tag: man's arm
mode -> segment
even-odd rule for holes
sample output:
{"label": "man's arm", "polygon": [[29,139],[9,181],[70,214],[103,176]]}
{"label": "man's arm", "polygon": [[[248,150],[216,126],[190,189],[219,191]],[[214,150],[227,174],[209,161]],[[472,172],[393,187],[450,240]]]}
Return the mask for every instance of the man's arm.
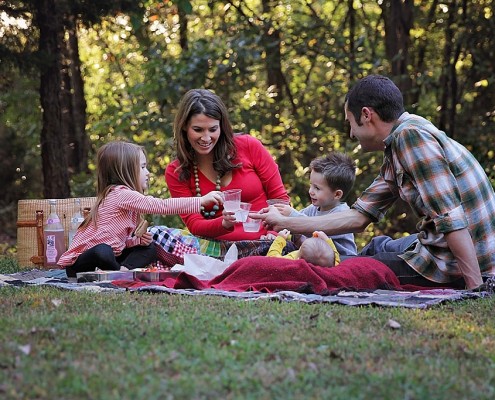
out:
{"label": "man's arm", "polygon": [[478,287],[483,283],[479,266],[473,242],[471,237],[467,228],[454,231],[444,234],[448,245],[457,261],[465,281],[468,289],[474,289]]}
{"label": "man's arm", "polygon": [[328,236],[349,233],[355,233],[363,231],[372,221],[369,217],[354,209],[325,215],[305,218],[293,217],[286,217],[280,214],[275,207],[270,207],[263,210],[263,213],[259,214],[250,213],[250,217],[257,219],[262,219],[269,228],[278,231],[285,229],[289,229],[292,233],[303,234],[311,234],[315,231],[324,231]]}

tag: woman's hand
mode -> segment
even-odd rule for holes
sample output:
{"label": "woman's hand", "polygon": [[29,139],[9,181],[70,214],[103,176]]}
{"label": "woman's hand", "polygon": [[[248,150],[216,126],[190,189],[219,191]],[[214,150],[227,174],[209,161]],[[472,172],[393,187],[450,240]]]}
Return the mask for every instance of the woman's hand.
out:
{"label": "woman's hand", "polygon": [[207,194],[201,197],[201,205],[204,206],[208,206],[212,204],[220,205],[223,204],[223,197],[222,192],[218,191],[212,191]]}
{"label": "woman's hand", "polygon": [[226,229],[230,230],[233,229],[236,221],[235,212],[229,212],[224,210],[222,214],[223,216],[222,226]]}

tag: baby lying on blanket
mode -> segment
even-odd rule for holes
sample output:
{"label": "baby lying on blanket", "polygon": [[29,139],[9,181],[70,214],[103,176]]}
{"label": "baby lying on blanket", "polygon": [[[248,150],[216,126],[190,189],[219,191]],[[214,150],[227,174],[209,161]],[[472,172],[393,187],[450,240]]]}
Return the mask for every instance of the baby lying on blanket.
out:
{"label": "baby lying on blanket", "polygon": [[340,256],[332,240],[322,231],[315,231],[312,237],[305,239],[298,250],[291,252],[284,256],[282,256],[282,251],[286,245],[288,236],[290,235],[290,230],[284,229],[278,233],[267,254],[270,257],[281,257],[291,259],[303,259],[314,265],[324,267],[332,267],[340,263]]}

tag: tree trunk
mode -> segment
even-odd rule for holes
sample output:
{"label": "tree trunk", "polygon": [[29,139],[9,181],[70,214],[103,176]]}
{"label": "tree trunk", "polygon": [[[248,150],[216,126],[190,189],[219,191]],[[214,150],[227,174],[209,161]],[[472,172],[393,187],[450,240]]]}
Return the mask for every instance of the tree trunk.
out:
{"label": "tree trunk", "polygon": [[60,102],[61,78],[61,50],[64,45],[64,30],[62,22],[62,15],[54,16],[59,8],[56,0],[38,0],[36,4],[36,10],[37,24],[40,30],[39,50],[41,56],[45,63],[41,68],[40,75],[40,100],[42,108],[43,124],[40,138],[44,185],[44,198],[65,198],[70,196],[69,180],[66,147],[61,120],[62,110]]}
{"label": "tree trunk", "polygon": [[67,141],[69,148],[69,157],[68,161],[70,169],[75,173],[88,172],[88,167],[89,139],[85,131],[86,119],[86,101],[84,95],[84,83],[81,74],[81,65],[79,56],[79,52],[76,21],[74,16],[70,15],[67,20],[68,24],[67,61],[68,82],[70,86],[69,96],[70,102],[70,115],[72,122],[71,129],[67,131],[68,135]]}
{"label": "tree trunk", "polygon": [[391,72],[395,82],[404,94],[408,93],[411,87],[411,81],[408,71],[409,60],[410,30],[413,26],[414,16],[413,17],[414,4],[413,0],[389,0],[383,2],[381,6],[384,18],[386,55],[391,65]]}
{"label": "tree trunk", "polygon": [[188,21],[187,14],[179,4],[178,8],[179,24],[179,42],[180,46],[183,51],[187,51],[189,47],[188,42],[188,32],[187,34],[188,26]]}
{"label": "tree trunk", "polygon": [[354,0],[348,0],[348,10],[349,32],[349,81],[354,83],[356,66],[355,47],[356,22],[356,12],[354,8]]}
{"label": "tree trunk", "polygon": [[440,78],[440,85],[439,89],[440,93],[440,113],[438,125],[439,129],[446,131],[448,130],[449,105],[452,94],[451,92],[452,88],[452,62],[454,33],[453,28],[457,7],[456,0],[453,1],[448,10],[445,32],[445,43],[443,51],[443,59],[442,74]]}
{"label": "tree trunk", "polygon": [[[457,106],[459,102],[460,96],[459,92],[458,75],[456,67],[461,55],[462,50],[463,39],[459,38],[457,41],[449,70],[450,76],[450,87],[451,101],[448,113],[448,120],[446,128],[448,129],[448,133],[450,137],[455,138],[456,136],[456,125]],[[454,23],[457,27],[456,31],[464,30],[465,32],[468,12],[468,4],[467,0],[462,0],[461,3],[462,11],[461,16],[461,20],[459,24]],[[454,15],[459,16],[458,11]],[[460,36],[462,37],[466,35],[465,34]]]}
{"label": "tree trunk", "polygon": [[[285,77],[282,71],[281,41],[280,32],[274,25],[270,19],[264,21],[266,24],[263,31],[263,45],[266,54],[265,63],[267,74],[267,85],[271,93],[275,93],[275,103],[280,103],[284,98],[284,87],[287,93],[291,98],[290,90],[286,84]],[[266,15],[272,15],[273,0],[263,0],[262,5],[263,13]]]}
{"label": "tree trunk", "polygon": [[[428,38],[423,34],[418,45],[417,56],[416,61],[413,66],[413,72],[415,70],[416,78],[425,71],[425,65],[427,61],[425,58],[428,44]],[[426,20],[425,25],[427,31],[433,31],[436,27],[436,11],[438,3],[438,0],[433,0],[428,12]],[[411,92],[410,100],[410,104],[417,104],[420,99],[420,91],[417,86],[412,94]]]}

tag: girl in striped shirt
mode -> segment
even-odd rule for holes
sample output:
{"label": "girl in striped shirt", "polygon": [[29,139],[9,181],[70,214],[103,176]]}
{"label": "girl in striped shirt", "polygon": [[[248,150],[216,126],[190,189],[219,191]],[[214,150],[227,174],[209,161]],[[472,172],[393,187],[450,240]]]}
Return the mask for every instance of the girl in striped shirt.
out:
{"label": "girl in striped shirt", "polygon": [[141,219],[141,214],[160,214],[164,215],[190,213],[199,213],[202,207],[214,204],[218,205],[224,202],[220,191],[213,191],[201,197],[175,198],[161,199],[143,194],[148,186],[149,173],[145,154],[142,146],[122,141],[114,141],[106,144],[100,148],[97,154],[97,199],[89,215],[79,228],[69,248],[58,261],[59,266],[66,269],[67,277],[75,277],[78,272],[93,271],[97,268],[104,270],[120,270],[121,266],[130,269],[145,267],[157,259],[155,246],[152,242],[152,235],[148,231],[140,235],[133,234]]}

